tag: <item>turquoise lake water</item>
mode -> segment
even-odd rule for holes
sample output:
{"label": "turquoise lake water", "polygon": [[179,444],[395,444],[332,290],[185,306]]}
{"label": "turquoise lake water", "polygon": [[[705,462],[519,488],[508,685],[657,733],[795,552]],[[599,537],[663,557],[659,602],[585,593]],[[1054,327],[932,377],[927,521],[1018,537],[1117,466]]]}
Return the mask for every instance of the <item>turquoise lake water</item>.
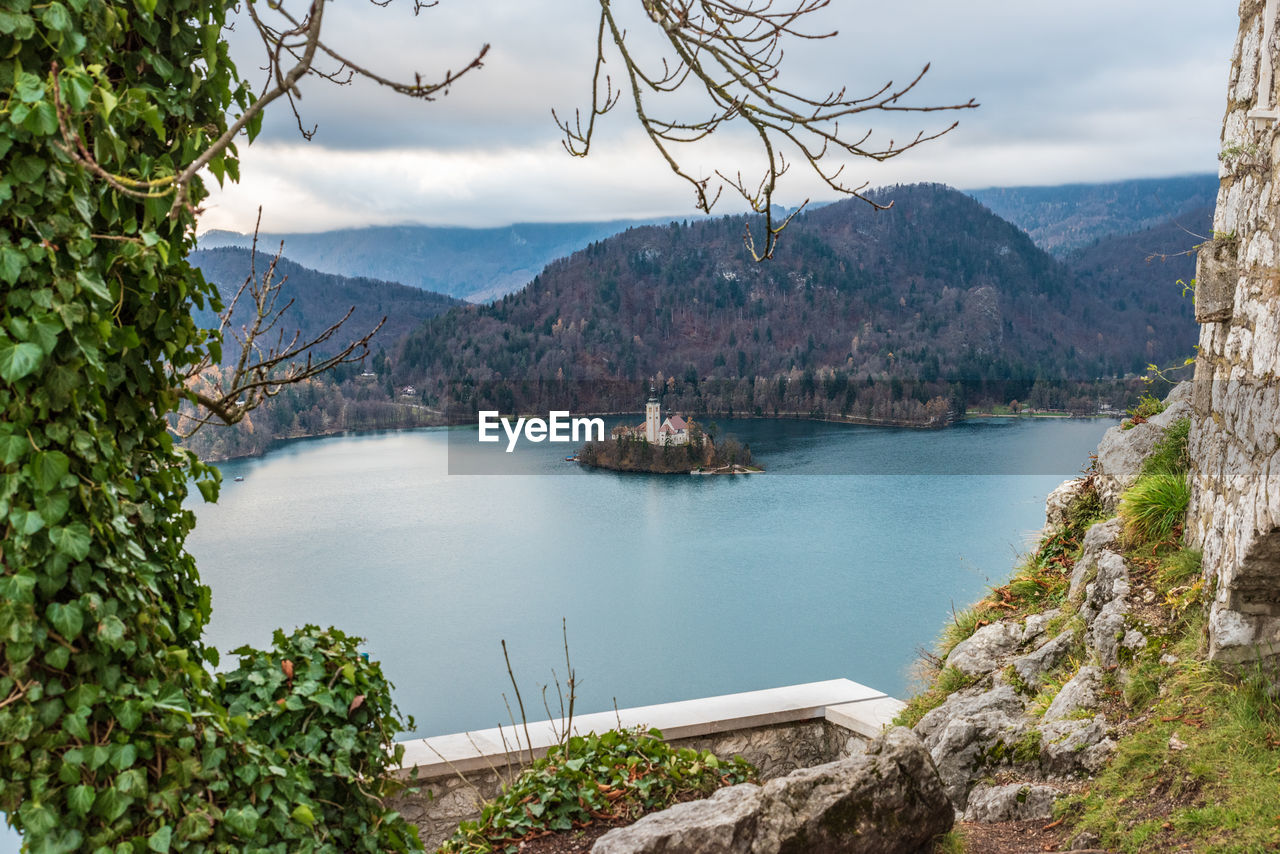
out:
{"label": "turquoise lake water", "polygon": [[[346,436],[290,443],[260,459],[225,462],[223,494],[217,505],[190,502],[200,521],[188,544],[213,592],[214,614],[208,637],[223,653],[243,643],[266,646],[274,628],[316,623],[357,633],[397,686],[397,700],[425,736],[506,723],[503,693],[511,694],[499,641],[506,639],[526,701],[564,670],[560,620],[566,620],[582,713],[632,706],[844,677],[902,696],[916,649],[934,639],[952,609],[962,607],[1005,578],[1043,520],[1044,495],[1084,466],[1110,421],[989,419],[929,432],[789,421],[721,421],[719,430],[747,442],[769,473],[734,477],[651,476],[587,470],[562,460],[572,446],[524,443],[512,454],[475,443],[475,431],[455,428]],[[449,475],[477,462],[518,475]],[[546,717],[537,700],[530,719]]]}
{"label": "turquoise lake water", "polygon": [[[748,443],[768,474],[727,477],[649,476],[586,470],[565,461],[566,445],[520,444],[512,454],[475,442],[475,430],[433,429],[290,442],[262,458],[223,463],[223,493],[216,506],[191,498],[199,523],[188,544],[213,592],[214,617],[206,638],[224,653],[245,643],[267,647],[275,627],[331,624],[368,639],[365,647],[397,685],[396,702],[417,720],[417,735],[434,735],[507,723],[503,692],[511,696],[500,646],[506,638],[531,718],[542,718],[538,687],[564,675],[561,620],[566,619],[582,712],[657,703],[845,676],[902,697],[916,650],[934,639],[949,615],[1004,579],[1043,521],[1044,496],[1083,467],[1111,421],[987,419],[929,432],[789,421],[721,421],[720,430]],[[1,854],[17,854],[17,835],[0,826]],[[449,475],[452,470],[523,472],[503,475]]]}

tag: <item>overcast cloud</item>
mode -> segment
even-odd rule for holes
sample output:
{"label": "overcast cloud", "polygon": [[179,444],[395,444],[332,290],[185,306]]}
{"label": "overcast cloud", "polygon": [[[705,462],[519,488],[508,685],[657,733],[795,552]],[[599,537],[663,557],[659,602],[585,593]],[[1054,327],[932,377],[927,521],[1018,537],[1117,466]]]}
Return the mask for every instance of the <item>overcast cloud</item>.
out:
{"label": "overcast cloud", "polygon": [[[248,230],[261,203],[264,228],[275,231],[313,231],[371,224],[414,223],[486,226],[525,221],[592,220],[693,214],[691,189],[673,175],[621,108],[607,118],[595,153],[583,161],[563,151],[549,111],[569,112],[587,98],[595,31],[595,4],[518,0],[447,0],[415,17],[404,0],[384,9],[351,0],[326,12],[326,39],[337,49],[391,77],[421,71],[428,80],[465,64],[484,42],[492,45],[485,67],[462,81],[441,101],[421,104],[366,84],[344,87],[308,80],[300,106],[307,126],[320,125],[313,142],[302,141],[286,105],[278,102],[255,145],[243,148],[242,181],[213,193],[200,227]],[[847,172],[875,186],[908,181],[942,181],[962,188],[1100,181],[1214,171],[1237,13],[1235,4],[1216,0],[1077,0],[1071,3],[917,0],[892,4],[835,0],[819,24],[841,31],[834,40],[796,44],[786,55],[787,82],[815,93],[848,84],[851,92],[872,92],[889,79],[904,81],[932,62],[916,103],[956,103],[975,97],[983,106],[957,115],[962,124],[951,135],[886,163],[854,161]],[[742,135],[725,134],[687,153],[687,162],[708,174],[716,166],[748,166],[754,151]],[[834,195],[797,168],[787,176],[775,200],[784,206]],[[945,113],[874,124],[896,139],[950,123]],[[244,24],[233,37],[233,54],[245,74],[261,63]],[[742,209],[726,196],[717,213]]]}

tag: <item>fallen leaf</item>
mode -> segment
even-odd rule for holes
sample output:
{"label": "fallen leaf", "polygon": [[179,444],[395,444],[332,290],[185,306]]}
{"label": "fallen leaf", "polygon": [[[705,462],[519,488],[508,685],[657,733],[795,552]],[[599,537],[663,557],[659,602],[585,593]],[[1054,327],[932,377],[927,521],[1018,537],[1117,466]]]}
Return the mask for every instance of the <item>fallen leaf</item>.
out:
{"label": "fallen leaf", "polygon": [[349,706],[348,713],[349,715],[359,708],[363,703],[366,695],[360,694],[354,697]]}

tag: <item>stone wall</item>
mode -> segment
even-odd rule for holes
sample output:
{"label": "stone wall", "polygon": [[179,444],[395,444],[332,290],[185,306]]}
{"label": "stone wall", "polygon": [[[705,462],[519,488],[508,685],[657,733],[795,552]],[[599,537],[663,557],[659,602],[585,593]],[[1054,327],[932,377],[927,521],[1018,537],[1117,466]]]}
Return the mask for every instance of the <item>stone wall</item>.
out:
{"label": "stone wall", "polygon": [[1277,226],[1280,221],[1280,197],[1276,194],[1274,165],[1280,153],[1277,120],[1276,64],[1280,53],[1280,11],[1275,0],[1245,0],[1240,5],[1241,24],[1228,82],[1228,103],[1221,140],[1221,180],[1212,239],[1200,249],[1197,273],[1196,314],[1201,330],[1194,385],[1194,415],[1190,441],[1194,492],[1188,530],[1204,552],[1205,571],[1213,592],[1210,617],[1211,656],[1219,661],[1238,662],[1280,655],[1280,387],[1280,267],[1277,263]]}
{"label": "stone wall", "polygon": [[[760,769],[762,781],[784,776],[792,771],[852,756],[863,751],[867,738],[820,718],[732,731],[693,738],[672,740],[674,746],[709,750],[719,756],[741,755]],[[477,818],[481,801],[494,798],[503,782],[517,775],[524,764],[514,762],[494,769],[446,776],[418,782],[419,793],[400,798],[394,805],[407,819],[418,827],[420,835],[428,850],[432,850],[451,835],[461,821]]]}

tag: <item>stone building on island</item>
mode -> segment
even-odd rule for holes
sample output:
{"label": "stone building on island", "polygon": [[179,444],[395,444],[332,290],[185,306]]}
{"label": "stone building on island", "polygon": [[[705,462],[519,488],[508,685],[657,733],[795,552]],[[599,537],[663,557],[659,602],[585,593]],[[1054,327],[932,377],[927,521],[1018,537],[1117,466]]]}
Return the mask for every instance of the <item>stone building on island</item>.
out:
{"label": "stone building on island", "polygon": [[685,445],[691,443],[690,424],[679,414],[669,416],[664,420],[661,416],[660,407],[655,388],[651,387],[650,394],[645,410],[645,423],[636,426],[620,425],[611,430],[613,440],[626,439],[636,439],[645,441],[653,445]]}

